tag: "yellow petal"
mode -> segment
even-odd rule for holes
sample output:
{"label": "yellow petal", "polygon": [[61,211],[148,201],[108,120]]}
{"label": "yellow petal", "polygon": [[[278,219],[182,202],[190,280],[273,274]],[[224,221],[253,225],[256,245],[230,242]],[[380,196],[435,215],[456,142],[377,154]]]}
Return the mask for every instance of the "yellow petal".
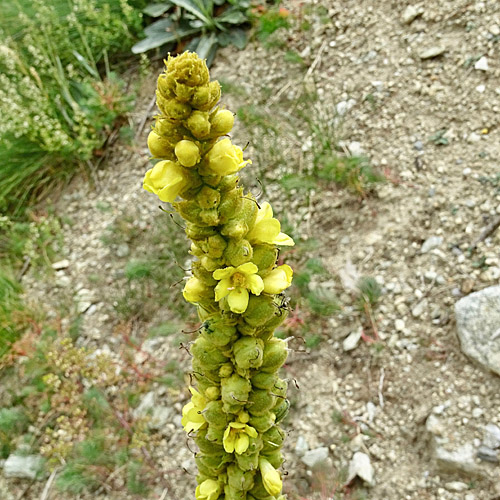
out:
{"label": "yellow petal", "polygon": [[196,500],[216,500],[219,496],[221,490],[219,482],[215,480],[211,479],[207,479],[197,486],[195,493]]}
{"label": "yellow petal", "polygon": [[278,495],[281,491],[282,487],[282,481],[279,472],[266,460],[260,457],[259,462],[259,466],[261,473],[263,483],[266,490],[270,495],[274,496]]}
{"label": "yellow petal", "polygon": [[214,279],[219,280],[226,278],[228,278],[234,273],[235,269],[234,267],[225,267],[227,268],[223,268],[215,270],[212,275]]}
{"label": "yellow petal", "polygon": [[264,285],[264,293],[275,294],[281,293],[284,290],[290,286],[292,279],[293,272],[289,265],[283,265],[273,270],[263,279]]}
{"label": "yellow petal", "polygon": [[228,304],[231,311],[237,314],[241,314],[245,312],[248,306],[249,296],[247,289],[241,287],[237,287],[236,289],[231,291],[228,296]]}
{"label": "yellow petal", "polygon": [[186,283],[183,291],[183,295],[186,301],[193,303],[196,303],[200,301],[203,295],[206,291],[206,287],[204,285],[199,279],[195,277],[191,277]]}
{"label": "yellow petal", "polygon": [[258,434],[255,428],[254,428],[250,426],[246,425],[246,426],[245,430],[247,434],[251,437],[256,438]]}
{"label": "yellow petal", "polygon": [[236,268],[236,271],[243,273],[241,274],[249,275],[257,273],[258,269],[258,268],[255,264],[251,262],[247,262],[247,263],[241,265]]}
{"label": "yellow petal", "polygon": [[225,278],[220,281],[219,282],[215,288],[215,300],[218,301],[227,296],[230,292],[229,286],[230,287],[231,286],[231,282],[229,278]]}
{"label": "yellow petal", "polygon": [[255,223],[252,229],[246,237],[250,241],[254,241],[254,240],[270,244],[273,244],[280,232],[281,225],[277,219],[267,218]]}
{"label": "yellow petal", "polygon": [[223,441],[224,450],[228,453],[232,453],[234,452],[235,444],[235,437],[236,439],[235,433],[231,432],[231,426],[229,425],[224,432]]}
{"label": "yellow petal", "polygon": [[274,244],[284,246],[294,246],[294,240],[289,236],[282,232],[280,232],[273,242]]}
{"label": "yellow petal", "polygon": [[157,163],[152,169],[148,170],[145,176],[143,184],[144,189],[157,195],[161,201],[169,202],[169,203],[173,202],[178,195],[182,190],[186,184],[186,180],[181,166],[169,160],[165,160]]}
{"label": "yellow petal", "polygon": [[239,433],[235,441],[235,451],[237,454],[241,454],[245,452],[248,448],[249,444],[249,437],[247,434],[243,433]]}
{"label": "yellow petal", "polygon": [[258,296],[263,291],[264,287],[264,283],[262,279],[259,275],[255,274],[251,274],[253,275],[247,276],[246,282],[247,280],[247,285],[250,290],[253,294]]}

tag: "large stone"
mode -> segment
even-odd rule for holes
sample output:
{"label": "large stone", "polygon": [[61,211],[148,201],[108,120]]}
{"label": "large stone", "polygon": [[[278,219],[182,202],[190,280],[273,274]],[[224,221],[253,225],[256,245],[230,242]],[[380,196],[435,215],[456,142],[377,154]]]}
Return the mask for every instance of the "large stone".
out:
{"label": "large stone", "polygon": [[328,448],[324,447],[321,447],[307,451],[301,458],[301,461],[307,466],[312,469],[320,465],[327,460],[328,456]]}
{"label": "large stone", "polygon": [[17,455],[11,455],[5,460],[4,467],[4,475],[9,478],[32,479],[36,479],[38,473],[40,472],[43,462],[41,457],[37,455],[29,455],[25,456]]}
{"label": "large stone", "polygon": [[347,479],[346,483],[348,484],[352,481],[357,477],[361,479],[368,485],[373,485],[374,481],[374,472],[368,455],[362,452],[357,451],[354,455],[350,462],[348,472]]}
{"label": "large stone", "polygon": [[460,340],[462,352],[484,367],[500,375],[500,285],[486,288],[478,292],[473,293],[459,300],[455,305],[455,311],[457,327],[457,333]]}

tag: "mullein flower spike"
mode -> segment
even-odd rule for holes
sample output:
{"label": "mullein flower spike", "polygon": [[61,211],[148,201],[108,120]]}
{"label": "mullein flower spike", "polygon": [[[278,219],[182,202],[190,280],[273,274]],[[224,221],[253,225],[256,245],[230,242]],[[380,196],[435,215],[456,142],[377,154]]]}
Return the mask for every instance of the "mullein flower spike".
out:
{"label": "mullein flower spike", "polygon": [[287,316],[282,292],[291,285],[293,271],[287,264],[277,266],[278,246],[293,246],[293,240],[283,232],[268,202],[260,204],[240,187],[237,173],[252,162],[243,158],[243,151],[226,137],[234,125],[234,114],[216,106],[220,98],[220,86],[217,81],[211,81],[206,63],[193,53],[187,53],[167,59],[165,72],[158,77],[157,102],[160,112],[147,140],[152,158],[160,160],[145,174],[144,189],[157,195],[161,201],[169,202],[186,222],[186,234],[191,240],[192,276],[186,281],[182,296],[197,307],[202,326],[190,350],[193,357],[193,377],[196,387],[190,387],[191,399],[182,409],[183,428],[195,441],[199,449],[196,458],[198,472],[195,496],[197,500],[283,500],[280,467],[283,460],[280,451],[284,435],[278,424],[286,415],[289,405],[286,399],[286,383],[277,376],[287,357],[286,343],[272,334]]}

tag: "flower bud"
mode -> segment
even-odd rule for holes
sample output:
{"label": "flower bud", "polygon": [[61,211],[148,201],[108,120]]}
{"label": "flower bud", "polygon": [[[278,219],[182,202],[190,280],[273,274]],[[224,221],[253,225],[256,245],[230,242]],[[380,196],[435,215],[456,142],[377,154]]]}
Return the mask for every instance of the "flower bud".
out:
{"label": "flower bud", "polygon": [[216,386],[212,386],[205,389],[204,394],[206,398],[212,401],[214,401],[218,399],[220,395],[220,388]]}
{"label": "flower bud", "polygon": [[248,401],[248,409],[249,413],[253,416],[262,416],[269,412],[270,409],[275,405],[276,397],[269,392],[271,391],[260,389],[255,389],[249,394]]}
{"label": "flower bud", "polygon": [[206,322],[202,334],[207,340],[215,346],[220,347],[225,346],[236,339],[238,335],[237,334],[236,327],[229,324],[221,318],[219,318],[214,320]]}
{"label": "flower bud", "polygon": [[232,129],[234,124],[234,117],[233,113],[228,110],[218,110],[211,120],[211,135],[215,137],[225,135],[229,133]]}
{"label": "flower bud", "polygon": [[217,208],[214,208],[210,209],[205,209],[200,211],[200,218],[202,222],[208,226],[218,226],[220,222],[219,216]]}
{"label": "flower bud", "polygon": [[288,399],[283,399],[285,400],[279,400],[276,406],[272,409],[272,413],[276,416],[275,420],[277,424],[278,423],[284,419],[288,414],[288,413],[290,406]]}
{"label": "flower bud", "polygon": [[226,378],[230,377],[233,373],[234,369],[233,368],[233,364],[229,362],[222,365],[219,370],[219,376],[222,378]]}
{"label": "flower bud", "polygon": [[228,485],[237,490],[246,492],[253,487],[253,475],[250,471],[245,472],[240,469],[235,463],[229,465],[227,469]]}
{"label": "flower bud", "polygon": [[191,277],[186,283],[183,291],[183,295],[186,301],[193,303],[196,303],[205,298],[211,295],[214,291],[206,287],[202,281],[195,277]]}
{"label": "flower bud", "polygon": [[251,453],[247,453],[240,455],[235,455],[236,461],[239,468],[244,471],[253,471],[258,468],[259,452],[258,451]]}
{"label": "flower bud", "polygon": [[254,387],[261,389],[272,389],[275,384],[277,378],[275,373],[269,373],[258,371],[251,378],[251,382]]}
{"label": "flower bud", "polygon": [[167,73],[173,75],[175,81],[192,87],[197,87],[202,85],[206,85],[209,81],[209,72],[205,60],[201,59],[194,53],[188,51],[176,57],[170,56],[166,62],[166,69]]}
{"label": "flower bud", "polygon": [[157,158],[162,158],[171,159],[172,157],[173,147],[168,140],[161,136],[154,130],[149,133],[147,141],[148,147],[152,157]]}
{"label": "flower bud", "polygon": [[249,425],[253,427],[260,433],[264,433],[267,431],[275,424],[276,418],[275,414],[272,412],[268,412],[263,415],[259,416],[251,416],[249,421]]}
{"label": "flower bud", "polygon": [[249,299],[249,303],[244,315],[245,322],[254,327],[262,326],[273,317],[275,311],[275,307],[273,304],[272,298],[262,295],[258,296],[251,295]]}
{"label": "flower bud", "polygon": [[199,219],[200,208],[196,202],[192,201],[183,201],[174,203],[173,204],[175,210],[181,215],[183,219],[193,223],[197,222]]}
{"label": "flower bud", "polygon": [[217,234],[208,238],[208,253],[209,257],[216,259],[222,257],[224,250],[227,245],[226,241],[221,235]]}
{"label": "flower bud", "polygon": [[214,173],[222,176],[232,174],[237,172],[247,164],[252,162],[249,160],[243,161],[243,152],[240,148],[232,144],[228,137],[217,142],[207,154],[206,157],[209,169]]}
{"label": "flower bud", "polygon": [[246,493],[243,489],[236,488],[227,483],[224,487],[224,500],[246,500]]}
{"label": "flower bud", "polygon": [[247,262],[252,261],[253,251],[252,247],[249,242],[245,239],[236,240],[230,239],[227,244],[224,254],[225,260],[232,266],[237,267]]}
{"label": "flower bud", "polygon": [[248,232],[248,228],[245,223],[238,219],[231,219],[223,226],[221,230],[221,234],[228,237],[236,239],[240,239]]}
{"label": "flower bud", "polygon": [[207,479],[197,486],[195,493],[196,500],[217,500],[222,490],[220,482],[213,479]]}
{"label": "flower bud", "polygon": [[207,112],[200,111],[195,110],[191,114],[187,121],[187,126],[193,135],[198,139],[202,139],[206,138],[210,135],[211,131],[211,124]]}
{"label": "flower bud", "polygon": [[222,445],[223,441],[224,429],[222,428],[216,428],[212,426],[209,426],[208,431],[207,429],[206,439],[211,442],[220,445]]}
{"label": "flower bud", "polygon": [[258,266],[260,275],[263,276],[273,268],[276,262],[277,258],[277,249],[270,245],[254,245],[253,248],[253,254],[252,261]]}
{"label": "flower bud", "polygon": [[239,369],[246,370],[252,368],[257,368],[262,364],[264,343],[262,340],[251,337],[242,337],[233,344],[233,353],[236,365]]}
{"label": "flower bud", "polygon": [[270,495],[274,496],[278,495],[281,491],[282,487],[282,482],[281,477],[279,473],[270,463],[270,462],[263,458],[259,458],[259,468],[261,473],[262,481],[266,490]]}
{"label": "flower bud", "polygon": [[144,189],[157,195],[161,201],[172,203],[182,190],[186,184],[186,180],[183,168],[178,164],[168,160],[157,163],[153,168],[147,171],[143,183]]}
{"label": "flower bud", "polygon": [[227,361],[227,359],[218,349],[214,349],[213,345],[202,336],[199,336],[192,345],[190,351],[193,356],[200,364],[203,369],[202,371],[209,370],[218,370],[221,364]]}
{"label": "flower bud", "polygon": [[159,135],[163,137],[172,147],[183,138],[183,128],[173,122],[167,118],[158,116],[154,127],[154,131]]}
{"label": "flower bud", "polygon": [[262,449],[263,453],[267,453],[272,452],[281,447],[284,440],[285,435],[283,431],[277,425],[272,427],[262,435],[263,443],[263,447]]}
{"label": "flower bud", "polygon": [[196,200],[201,208],[208,209],[217,207],[220,203],[221,197],[219,191],[215,189],[213,189],[208,186],[204,186],[199,192],[196,197]]}
{"label": "flower bud", "polygon": [[186,167],[192,167],[197,164],[200,160],[200,152],[198,146],[194,142],[187,140],[181,140],[176,144],[175,149],[175,153],[179,162],[182,165]]}
{"label": "flower bud", "polygon": [[238,406],[242,406],[246,403],[249,394],[252,388],[251,383],[246,379],[234,373],[231,377],[221,379],[221,397],[223,402],[231,406],[235,405]]}
{"label": "flower bud", "polygon": [[211,401],[207,404],[203,413],[204,419],[208,422],[209,426],[216,428],[226,428],[228,424],[228,416],[224,413],[223,408],[223,403],[219,400]]}
{"label": "flower bud", "polygon": [[180,102],[185,103],[189,102],[191,99],[195,91],[195,88],[189,86],[181,83],[177,82],[175,86],[174,92],[176,97]]}
{"label": "flower bud", "polygon": [[[212,475],[218,475],[225,471],[227,463],[231,461],[231,455],[225,452],[221,454],[211,455],[196,454],[195,460],[200,470],[202,468],[206,469],[211,470]],[[207,430],[207,440],[209,433]]]}
{"label": "flower bud", "polygon": [[260,369],[265,372],[272,373],[276,372],[284,363],[286,361],[288,354],[286,346],[286,342],[277,338],[273,338],[265,344],[263,356],[263,363]]}
{"label": "flower bud", "polygon": [[188,238],[194,241],[204,240],[210,236],[217,234],[215,230],[211,227],[201,226],[188,222],[186,226],[186,230],[185,231]]}
{"label": "flower bud", "polygon": [[168,99],[173,98],[175,94],[173,92],[171,85],[171,83],[167,75],[168,74],[163,73],[161,74],[160,74],[157,80],[157,87],[159,91],[163,98]]}

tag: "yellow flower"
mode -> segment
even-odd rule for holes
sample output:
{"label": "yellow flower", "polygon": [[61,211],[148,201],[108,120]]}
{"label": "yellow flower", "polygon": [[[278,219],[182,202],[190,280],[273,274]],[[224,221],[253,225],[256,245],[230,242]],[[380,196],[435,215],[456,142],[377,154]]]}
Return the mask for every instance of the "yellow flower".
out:
{"label": "yellow flower", "polygon": [[180,164],[186,167],[192,167],[197,164],[200,160],[200,152],[198,146],[194,142],[187,140],[181,140],[176,144],[175,149],[175,154]]}
{"label": "yellow flower", "polygon": [[276,294],[280,293],[290,286],[292,281],[293,272],[289,265],[284,264],[274,269],[265,276],[263,280],[264,284],[264,292],[271,294]]}
{"label": "yellow flower", "polygon": [[157,195],[161,201],[172,203],[179,194],[186,186],[187,182],[184,176],[182,167],[176,163],[169,160],[159,162],[151,169],[146,172],[143,184],[144,189]]}
{"label": "yellow flower", "polygon": [[192,387],[188,387],[192,395],[191,401],[183,407],[181,423],[184,428],[185,432],[189,433],[200,429],[206,427],[207,423],[201,412],[204,410],[207,403],[207,399]]}
{"label": "yellow flower", "polygon": [[223,445],[226,452],[231,453],[243,454],[248,449],[250,442],[250,437],[256,438],[258,436],[256,429],[241,422],[230,422],[223,435]]}
{"label": "yellow flower", "polygon": [[221,486],[219,482],[215,480],[211,479],[207,479],[196,487],[195,494],[196,500],[217,500],[221,492]]}
{"label": "yellow flower", "polygon": [[233,174],[237,172],[247,164],[252,162],[249,160],[243,161],[243,153],[240,147],[234,146],[229,138],[225,138],[215,144],[206,156],[208,162],[208,166],[211,171],[217,175],[223,176]]}
{"label": "yellow flower", "polygon": [[259,458],[259,466],[262,478],[263,483],[266,490],[270,495],[274,496],[278,495],[281,491],[282,487],[282,480],[279,472],[264,458]]}
{"label": "yellow flower", "polygon": [[249,296],[248,289],[255,295],[259,295],[264,289],[264,283],[261,277],[257,274],[258,268],[255,264],[249,262],[236,267],[229,267],[218,269],[213,272],[213,279],[220,280],[215,289],[215,300],[219,301],[228,295],[228,305],[232,312],[239,314],[244,313],[248,306]]}
{"label": "yellow flower", "polygon": [[295,245],[293,239],[284,233],[281,232],[280,222],[276,219],[273,218],[273,213],[271,205],[266,201],[258,211],[257,217],[254,225],[245,238],[252,243],[265,243],[274,245],[291,246]]}
{"label": "yellow flower", "polygon": [[183,291],[183,295],[186,301],[193,303],[198,303],[205,295],[207,289],[203,283],[199,279],[195,277],[191,277],[186,283]]}

